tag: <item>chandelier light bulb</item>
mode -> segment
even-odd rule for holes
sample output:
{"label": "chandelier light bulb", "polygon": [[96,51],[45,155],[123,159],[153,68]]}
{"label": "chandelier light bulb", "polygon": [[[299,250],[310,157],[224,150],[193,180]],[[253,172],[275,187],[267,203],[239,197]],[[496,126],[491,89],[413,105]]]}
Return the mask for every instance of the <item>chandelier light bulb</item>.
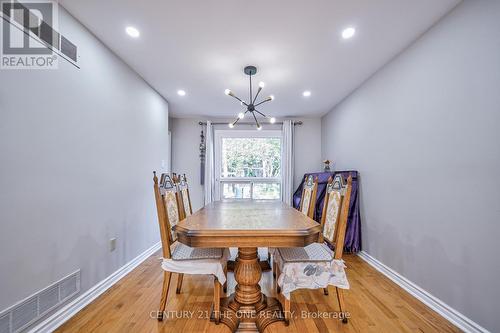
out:
{"label": "chandelier light bulb", "polygon": [[257,128],[257,130],[260,130],[258,131],[262,130],[262,126],[260,125],[258,125]]}
{"label": "chandelier light bulb", "polygon": [[273,124],[276,122],[276,118],[275,117],[271,117],[270,119],[270,123]]}
{"label": "chandelier light bulb", "polygon": [[275,98],[274,95],[270,95],[269,98],[272,102]]}
{"label": "chandelier light bulb", "polygon": [[226,94],[224,95],[230,95],[231,94],[231,90],[229,89],[225,89],[224,93]]}
{"label": "chandelier light bulb", "polygon": [[228,126],[230,128],[234,128],[234,124],[233,123],[229,123]]}
{"label": "chandelier light bulb", "polygon": [[239,112],[241,113],[238,113],[238,117],[239,119],[243,119],[245,115],[243,112]]}
{"label": "chandelier light bulb", "polygon": [[265,83],[261,81],[261,83],[260,81],[258,85],[260,88],[264,88],[265,87]]}

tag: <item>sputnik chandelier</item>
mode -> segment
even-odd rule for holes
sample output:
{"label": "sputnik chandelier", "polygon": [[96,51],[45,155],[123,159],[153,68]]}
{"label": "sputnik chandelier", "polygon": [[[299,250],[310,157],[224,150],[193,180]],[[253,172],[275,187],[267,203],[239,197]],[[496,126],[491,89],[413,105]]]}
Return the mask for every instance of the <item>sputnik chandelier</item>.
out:
{"label": "sputnik chandelier", "polygon": [[239,112],[237,119],[233,122],[228,124],[229,127],[232,128],[242,119],[246,116],[247,113],[251,114],[256,124],[257,130],[261,130],[262,127],[257,118],[255,114],[256,113],[269,120],[272,125],[277,120],[273,117],[269,117],[264,114],[255,108],[264,103],[274,100],[274,96],[272,95],[257,103],[256,102],[258,96],[261,91],[265,86],[264,82],[259,82],[258,87],[257,93],[253,97],[252,88],[252,75],[256,75],[257,69],[255,66],[246,66],[244,69],[244,73],[249,76],[249,103],[246,102],[238,97],[229,89],[225,89],[225,94],[234,98],[238,100],[242,106],[246,106],[246,112]]}

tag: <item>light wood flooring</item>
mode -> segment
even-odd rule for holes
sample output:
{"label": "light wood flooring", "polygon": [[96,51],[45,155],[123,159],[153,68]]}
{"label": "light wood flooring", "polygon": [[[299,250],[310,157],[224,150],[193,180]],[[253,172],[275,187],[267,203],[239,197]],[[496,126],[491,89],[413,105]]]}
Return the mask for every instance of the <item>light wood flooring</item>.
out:
{"label": "light wood flooring", "polygon": [[[352,288],[345,292],[346,307],[352,317],[346,325],[339,320],[331,318],[303,318],[302,314],[334,316],[338,308],[334,288],[330,288],[330,296],[324,296],[322,290],[303,290],[292,293],[292,312],[295,316],[287,328],[282,322],[272,324],[266,329],[266,333],[279,332],[298,332],[302,333],[323,332],[461,332],[458,329],[435,312],[417,300],[355,255],[345,255],[348,278]],[[176,275],[173,278],[166,311],[170,311],[175,317],[165,318],[162,323],[150,317],[150,313],[158,309],[163,277],[158,252],[149,258],[128,275],[59,328],[58,332],[230,332],[223,324],[216,325],[205,318],[212,302],[213,280],[212,276],[193,276],[185,275],[181,294],[175,294]],[[264,272],[260,284],[263,291],[270,296],[274,295],[272,272]],[[228,294],[234,291],[235,283],[233,275],[228,273]]]}

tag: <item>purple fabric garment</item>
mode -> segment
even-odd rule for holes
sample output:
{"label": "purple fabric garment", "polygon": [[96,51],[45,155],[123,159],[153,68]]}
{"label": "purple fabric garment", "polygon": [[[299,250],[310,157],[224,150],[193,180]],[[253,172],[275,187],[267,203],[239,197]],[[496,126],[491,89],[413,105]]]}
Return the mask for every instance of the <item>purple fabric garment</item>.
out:
{"label": "purple fabric garment", "polygon": [[[357,252],[361,250],[361,224],[358,189],[358,172],[353,170],[349,171],[322,172],[316,173],[308,173],[304,175],[303,179],[307,176],[312,175],[318,178],[318,187],[316,204],[314,218],[317,222],[320,222],[326,190],[326,186],[329,177],[340,173],[346,180],[351,174],[352,178],[352,187],[346,233],[344,250],[347,252]],[[299,209],[303,185],[303,180],[293,195],[293,206],[297,209]]]}

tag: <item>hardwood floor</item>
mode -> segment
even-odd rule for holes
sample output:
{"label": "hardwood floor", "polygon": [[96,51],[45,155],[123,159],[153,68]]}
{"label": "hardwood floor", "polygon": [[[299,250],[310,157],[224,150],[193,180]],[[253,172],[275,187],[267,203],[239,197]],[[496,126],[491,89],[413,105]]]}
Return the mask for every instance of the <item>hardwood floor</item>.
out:
{"label": "hardwood floor", "polygon": [[[311,316],[320,314],[334,316],[338,308],[334,288],[330,288],[329,296],[325,296],[322,290],[303,290],[292,293],[292,312],[294,316],[287,328],[282,322],[272,324],[266,329],[266,333],[279,332],[452,332],[460,332],[460,330],[410,295],[355,255],[345,255],[348,278],[352,288],[345,292],[346,307],[352,316],[347,324],[333,318],[302,318],[303,312]],[[163,276],[158,252],[152,256],[114,286],[58,329],[57,332],[230,332],[223,324],[217,325],[205,318],[212,302],[213,280],[212,276],[184,276],[181,294],[174,293],[177,276],[173,276],[166,311],[171,311],[172,316],[160,322],[150,317],[150,313],[158,309]],[[268,295],[273,295],[273,281],[271,272],[265,272],[260,283],[264,292]],[[235,282],[232,273],[228,273],[228,293],[234,292]]]}

